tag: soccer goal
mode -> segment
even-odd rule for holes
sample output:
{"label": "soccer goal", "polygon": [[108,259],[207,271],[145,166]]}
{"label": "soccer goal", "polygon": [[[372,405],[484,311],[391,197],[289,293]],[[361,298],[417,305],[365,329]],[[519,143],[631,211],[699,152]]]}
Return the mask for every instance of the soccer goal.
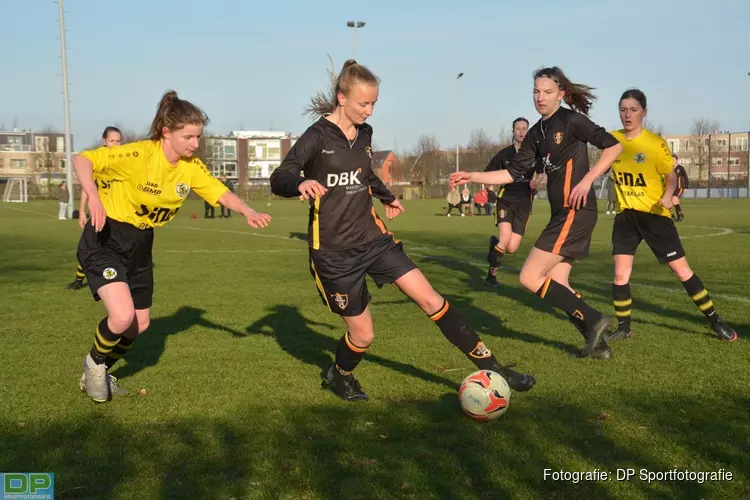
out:
{"label": "soccer goal", "polygon": [[4,190],[3,197],[3,202],[28,202],[28,186],[29,178],[10,178],[7,183]]}

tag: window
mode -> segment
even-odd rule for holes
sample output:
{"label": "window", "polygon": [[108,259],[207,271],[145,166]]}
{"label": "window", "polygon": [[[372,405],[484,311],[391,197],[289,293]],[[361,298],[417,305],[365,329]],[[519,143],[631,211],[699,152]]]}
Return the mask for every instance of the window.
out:
{"label": "window", "polygon": [[223,168],[224,166],[224,175],[225,175],[229,178],[234,178],[234,179],[238,178],[237,171],[237,164],[233,162],[227,162],[229,163],[224,163]]}
{"label": "window", "polygon": [[59,152],[64,152],[64,137],[60,136],[56,138],[56,151]]}
{"label": "window", "polygon": [[748,138],[736,138],[735,141],[735,145],[733,149],[733,150],[738,151],[747,151],[748,147]]}
{"label": "window", "polygon": [[676,139],[672,139],[667,141],[669,147],[673,154],[674,153],[678,153],[679,151],[679,140]]}
{"label": "window", "polygon": [[61,161],[60,159],[60,168],[61,170],[65,170],[66,166],[66,162],[63,158]]}
{"label": "window", "polygon": [[720,147],[726,147],[727,145],[727,139],[717,139],[716,144]]}
{"label": "window", "polygon": [[24,159],[11,159],[10,164],[11,169],[25,169],[26,167],[26,160]]}
{"label": "window", "polygon": [[262,167],[259,165],[250,165],[248,168],[248,177],[251,178],[260,178],[262,175]]}
{"label": "window", "polygon": [[8,136],[7,140],[7,144],[11,145],[12,146],[21,146],[22,144],[22,137],[20,136]]}
{"label": "window", "polygon": [[234,144],[226,144],[225,142],[224,147],[224,156],[228,158],[235,158],[236,156],[236,149]]}
{"label": "window", "polygon": [[713,158],[712,160],[712,164],[716,166],[721,166],[723,162],[724,161],[720,158]]}
{"label": "window", "polygon": [[49,136],[36,136],[35,139],[35,150],[40,152],[49,151]]}
{"label": "window", "polygon": [[268,158],[271,159],[280,159],[281,151],[279,147],[270,147],[268,150]]}
{"label": "window", "polygon": [[691,148],[690,147],[691,144],[689,139],[685,139],[684,141],[685,151],[687,151]]}
{"label": "window", "polygon": [[738,158],[729,158],[728,163],[728,165],[733,166],[739,166],[740,164],[740,159]]}
{"label": "window", "polygon": [[264,143],[259,143],[249,144],[248,148],[249,158],[254,159],[267,159],[267,144],[263,142]]}

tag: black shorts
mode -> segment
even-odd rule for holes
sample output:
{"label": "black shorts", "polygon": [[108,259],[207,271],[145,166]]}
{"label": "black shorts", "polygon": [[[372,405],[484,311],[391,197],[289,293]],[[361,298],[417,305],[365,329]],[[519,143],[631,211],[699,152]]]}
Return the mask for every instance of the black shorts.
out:
{"label": "black shorts", "polygon": [[510,202],[501,198],[497,201],[495,216],[496,214],[496,225],[506,222],[511,223],[512,232],[520,235],[524,235],[530,218],[532,205],[530,201],[516,202]]}
{"label": "black shorts", "polygon": [[152,261],[153,229],[141,230],[129,224],[108,218],[101,232],[96,233],[92,225],[88,222],[83,231],[78,245],[77,256],[95,300],[101,300],[97,292],[100,287],[113,282],[123,282],[128,284],[134,304],[135,309],[148,309],[152,306],[153,286],[153,265]]}
{"label": "black shorts", "polygon": [[417,267],[406,254],[401,243],[396,243],[391,235],[384,236],[355,248],[340,251],[310,250],[310,269],[322,299],[331,311],[342,316],[357,316],[364,312],[371,299],[366,282],[366,275],[370,276],[379,288],[386,284],[392,283],[405,274]]}
{"label": "black shorts", "polygon": [[677,188],[674,193],[674,196],[680,198],[684,195],[685,189],[683,188]]}
{"label": "black shorts", "polygon": [[591,237],[597,222],[597,211],[585,208],[577,210],[565,208],[552,214],[550,221],[540,235],[535,244],[535,248],[571,259],[579,259],[589,255]]}
{"label": "black shorts", "polygon": [[630,209],[622,211],[615,216],[612,235],[613,255],[634,255],[641,241],[645,240],[659,262],[663,264],[676,260],[685,256],[685,252],[680,240],[675,224],[671,218]]}

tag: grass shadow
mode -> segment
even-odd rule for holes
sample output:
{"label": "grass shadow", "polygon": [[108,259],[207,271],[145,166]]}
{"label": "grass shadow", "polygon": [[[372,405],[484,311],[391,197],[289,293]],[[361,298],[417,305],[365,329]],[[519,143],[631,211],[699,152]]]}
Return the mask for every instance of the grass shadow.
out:
{"label": "grass shadow", "polygon": [[[268,314],[247,327],[247,334],[260,334],[273,336],[283,351],[306,364],[320,368],[322,374],[332,365],[338,339],[323,334],[316,331],[311,327],[323,327],[330,330],[339,328],[329,324],[312,321],[305,318],[297,308],[289,305],[278,304],[270,308]],[[458,389],[458,384],[451,380],[428,372],[408,364],[386,358],[369,352],[364,359],[369,363],[374,363],[405,375],[415,377],[425,381],[446,386],[453,390]]]}
{"label": "grass shadow", "polygon": [[242,332],[214,323],[204,318],[205,310],[190,306],[182,306],[172,315],[152,319],[148,330],[137,338],[126,358],[126,364],[121,366],[115,365],[112,375],[118,378],[124,378],[135,374],[149,367],[156,365],[164,352],[167,338],[187,330],[195,326],[226,332],[236,336],[245,336]]}

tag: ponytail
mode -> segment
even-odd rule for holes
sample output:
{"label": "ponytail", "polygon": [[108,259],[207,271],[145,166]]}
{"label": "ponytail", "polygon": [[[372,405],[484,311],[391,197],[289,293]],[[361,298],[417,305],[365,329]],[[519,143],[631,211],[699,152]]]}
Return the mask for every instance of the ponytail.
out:
{"label": "ponytail", "polygon": [[534,79],[546,77],[551,79],[556,82],[559,88],[565,92],[564,101],[574,110],[588,116],[596,97],[592,92],[594,88],[581,84],[571,82],[559,67],[554,66],[549,68],[545,68],[538,70],[534,73]]}
{"label": "ponytail", "polygon": [[209,121],[208,116],[199,108],[190,102],[186,100],[179,99],[175,91],[170,90],[163,95],[157,107],[157,111],[150,128],[149,137],[152,140],[160,140],[163,136],[163,130],[165,127],[170,130],[177,130],[189,124],[198,125],[206,125]]}
{"label": "ponytail", "polygon": [[364,66],[359,64],[353,59],[349,59],[343,65],[340,73],[337,76],[333,70],[329,70],[329,87],[328,92],[318,91],[306,108],[304,114],[314,118],[326,115],[332,113],[336,108],[338,104],[338,94],[341,93],[346,96],[349,92],[354,84],[358,83],[362,83],[374,86],[378,86],[380,81],[369,69]]}

